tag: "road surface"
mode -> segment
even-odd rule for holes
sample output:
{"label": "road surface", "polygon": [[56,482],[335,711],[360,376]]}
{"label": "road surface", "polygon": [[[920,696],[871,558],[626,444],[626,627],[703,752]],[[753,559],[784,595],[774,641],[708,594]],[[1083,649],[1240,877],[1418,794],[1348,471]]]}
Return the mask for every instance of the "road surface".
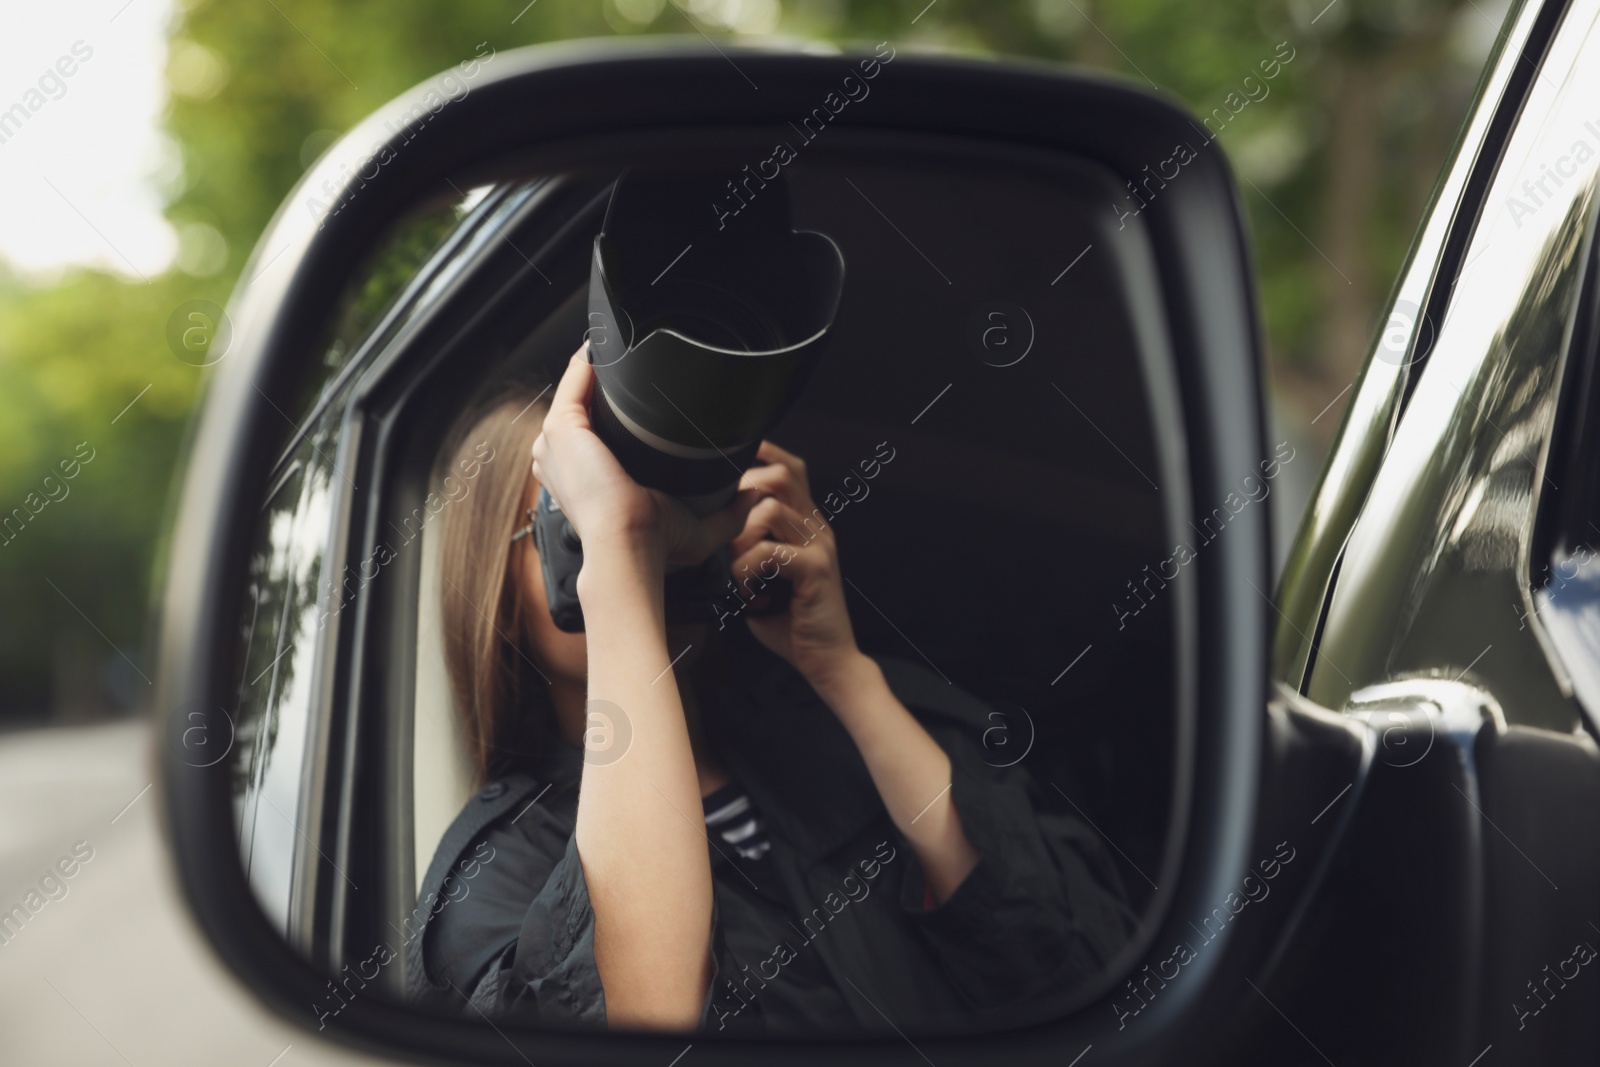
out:
{"label": "road surface", "polygon": [[30,890],[39,909],[17,933],[0,925],[0,992],[0,1063],[22,1067],[155,1067],[169,1064],[240,1067],[372,1067],[387,1063],[332,1045],[264,1011],[214,956],[184,913],[157,825],[150,770],[150,730],[144,722],[48,729],[0,735],[0,914],[27,901]]}

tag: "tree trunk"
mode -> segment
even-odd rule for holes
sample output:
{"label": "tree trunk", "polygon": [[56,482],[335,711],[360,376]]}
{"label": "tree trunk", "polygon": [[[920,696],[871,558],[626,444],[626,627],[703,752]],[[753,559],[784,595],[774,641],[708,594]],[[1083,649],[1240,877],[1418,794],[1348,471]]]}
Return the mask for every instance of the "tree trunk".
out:
{"label": "tree trunk", "polygon": [[1326,183],[1317,243],[1330,265],[1318,274],[1324,312],[1318,346],[1320,376],[1331,386],[1330,398],[1354,379],[1366,356],[1373,335],[1375,299],[1366,248],[1381,181],[1379,150],[1382,122],[1378,107],[1384,82],[1373,64],[1356,62],[1344,56],[1324,61],[1329,122],[1325,167]]}

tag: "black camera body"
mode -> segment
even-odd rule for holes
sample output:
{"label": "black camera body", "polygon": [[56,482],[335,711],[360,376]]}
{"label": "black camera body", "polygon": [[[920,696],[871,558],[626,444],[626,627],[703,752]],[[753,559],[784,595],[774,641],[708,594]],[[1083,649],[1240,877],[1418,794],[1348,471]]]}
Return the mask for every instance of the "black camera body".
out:
{"label": "black camera body", "polygon": [[[787,183],[781,173],[757,190],[736,218],[719,217],[710,207],[725,196],[723,171],[626,172],[616,183],[590,265],[588,351],[597,381],[590,405],[590,425],[636,482],[679,498],[697,515],[708,515],[731,502],[743,471],[754,464],[761,438],[792,404],[824,349],[842,293],[845,261],[835,241],[821,233],[792,230]],[[582,561],[582,545],[555,501],[541,488],[535,516],[535,534],[551,613],[559,629],[581,633],[584,624],[574,582]],[[726,547],[699,565],[670,570],[665,581],[667,623],[710,622],[731,589]]]}

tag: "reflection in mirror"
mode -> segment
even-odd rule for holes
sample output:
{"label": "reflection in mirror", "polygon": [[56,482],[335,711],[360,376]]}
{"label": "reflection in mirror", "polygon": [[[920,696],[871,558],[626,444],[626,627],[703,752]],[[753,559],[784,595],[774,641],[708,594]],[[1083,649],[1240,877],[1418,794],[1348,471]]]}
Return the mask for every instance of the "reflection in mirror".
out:
{"label": "reflection in mirror", "polygon": [[[308,1008],[325,1022],[358,997],[381,997],[440,1014],[557,1029],[647,1028],[759,1037],[993,1032],[1064,1016],[1116,983],[1157,918],[1174,855],[1191,592],[1185,564],[1221,529],[1189,527],[1183,437],[1157,278],[1142,223],[1123,183],[1091,162],[836,130],[813,147],[802,129],[624,163],[580,160],[455,201],[427,241],[391,242],[351,290],[336,324],[340,356],[317,364],[262,519],[246,620],[235,761],[242,855],[261,903],[291,943],[330,975],[326,998]],[[388,309],[351,315],[352,299]]]}
{"label": "reflection in mirror", "polygon": [[[330,492],[343,475],[333,462],[342,411],[334,399],[349,388],[351,376],[340,372],[380,318],[395,311],[403,289],[479,196],[469,196],[422,207],[394,226],[344,295],[293,409],[283,415],[301,429],[288,443],[261,512],[252,553],[240,637],[241,673],[229,749],[236,819],[246,875],[270,919],[301,949],[310,951],[312,905],[307,892],[315,867],[302,855],[312,840],[299,825],[317,823],[321,796],[306,787],[307,753],[322,750],[309,733],[314,655],[330,618],[317,586],[326,571]],[[187,758],[186,762],[214,761],[208,752]]]}

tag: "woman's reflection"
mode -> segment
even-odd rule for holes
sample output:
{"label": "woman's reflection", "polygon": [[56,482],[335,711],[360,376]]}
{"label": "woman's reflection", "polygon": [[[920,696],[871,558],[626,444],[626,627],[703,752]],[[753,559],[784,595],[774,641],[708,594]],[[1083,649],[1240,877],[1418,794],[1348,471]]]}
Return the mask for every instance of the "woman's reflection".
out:
{"label": "woman's reflection", "polygon": [[[803,460],[766,441],[731,506],[700,520],[674,499],[634,483],[588,426],[592,370],[579,352],[544,407],[514,387],[460,436],[459,456],[491,454],[469,496],[442,515],[444,658],[482,788],[443,839],[422,893],[407,964],[410,996],[452,1011],[599,1026],[792,1034],[969,1022],[973,1029],[1067,990],[1101,969],[1131,934],[1134,920],[1098,839],[1083,823],[1049,810],[1023,767],[994,768],[982,757],[990,708],[918,662],[863,655],[852,636],[835,536],[813,503]],[[585,558],[578,585],[587,633],[567,634],[553,625],[527,513],[543,483],[581,535]],[[663,575],[669,564],[699,561],[727,543],[751,609],[683,628],[664,624]],[[792,592],[779,612],[761,586],[777,575]]]}

